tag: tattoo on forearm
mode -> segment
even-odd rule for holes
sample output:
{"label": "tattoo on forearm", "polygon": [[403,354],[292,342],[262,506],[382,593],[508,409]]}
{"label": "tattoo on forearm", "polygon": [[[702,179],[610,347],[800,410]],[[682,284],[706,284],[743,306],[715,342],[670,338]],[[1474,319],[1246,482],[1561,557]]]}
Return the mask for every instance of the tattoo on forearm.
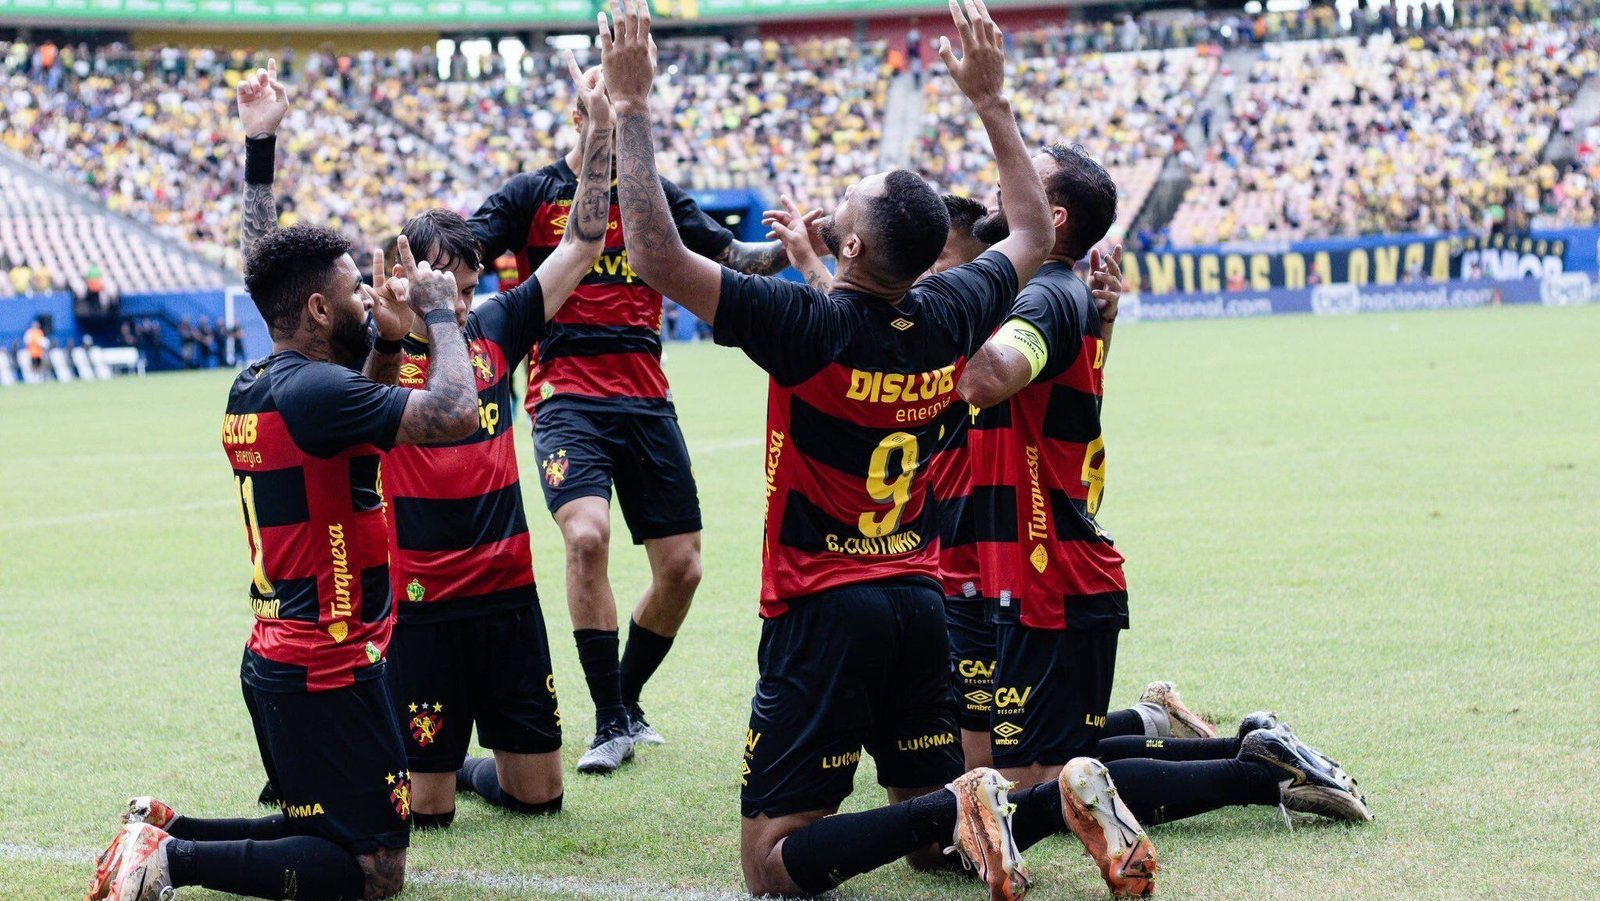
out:
{"label": "tattoo on forearm", "polygon": [[365,898],[369,901],[376,901],[397,895],[403,887],[406,850],[381,848],[372,854],[360,855],[356,858],[365,878]]}
{"label": "tattoo on forearm", "polygon": [[429,327],[430,346],[428,378],[425,391],[415,396],[415,403],[409,407],[401,429],[403,444],[425,444],[447,442],[459,437],[458,425],[464,405],[477,406],[477,392],[467,354],[466,344],[457,328],[450,322]]}
{"label": "tattoo on forearm", "polygon": [[583,164],[573,210],[564,240],[569,239],[588,242],[603,242],[609,225],[610,207],[610,193],[611,139],[608,131],[603,134],[589,133],[586,137]]}
{"label": "tattoo on forearm", "polygon": [[271,184],[254,184],[246,183],[244,190],[242,212],[243,225],[241,247],[244,254],[249,254],[257,240],[278,227],[278,213]]}
{"label": "tattoo on forearm", "polygon": [[398,384],[398,374],[403,354],[399,353],[390,354],[372,350],[368,356],[362,373],[373,381],[388,385]]}
{"label": "tattoo on forearm", "polygon": [[648,113],[641,111],[631,111],[620,114],[618,129],[618,197],[628,244],[647,251],[665,248],[679,240],[656,169],[655,152]]}
{"label": "tattoo on forearm", "polygon": [[727,267],[743,273],[761,275],[775,275],[789,265],[787,254],[781,242],[777,241],[754,243],[734,241],[717,260]]}

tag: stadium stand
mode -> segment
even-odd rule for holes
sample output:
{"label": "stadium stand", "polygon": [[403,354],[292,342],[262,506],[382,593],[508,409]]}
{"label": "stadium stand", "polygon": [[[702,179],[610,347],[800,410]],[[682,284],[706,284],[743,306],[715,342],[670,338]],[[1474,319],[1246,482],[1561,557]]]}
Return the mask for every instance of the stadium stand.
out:
{"label": "stadium stand", "polygon": [[1170,227],[1174,244],[1207,244],[1231,240],[1293,239],[1351,234],[1493,230],[1526,231],[1533,216],[1548,212],[1565,223],[1593,221],[1593,197],[1540,156],[1561,109],[1600,62],[1600,41],[1590,25],[1535,24],[1508,29],[1438,30],[1403,38],[1290,43],[1267,47],[1251,70]]}
{"label": "stadium stand", "polygon": [[[1111,236],[1120,238],[1143,205],[1168,155],[1183,148],[1181,131],[1218,68],[1217,54],[1193,49],[1172,50],[1093,54],[1072,58],[1065,55],[1035,55],[1022,58],[1014,69],[1012,101],[1027,139],[1039,143],[1061,140],[1081,144],[1103,163],[1120,189],[1118,219]],[[964,101],[949,79],[929,79],[924,88],[926,104],[918,145],[911,157],[923,174],[945,190],[986,200],[999,179],[981,128],[965,110]],[[1053,45],[1047,39],[1039,44],[1042,50]]]}

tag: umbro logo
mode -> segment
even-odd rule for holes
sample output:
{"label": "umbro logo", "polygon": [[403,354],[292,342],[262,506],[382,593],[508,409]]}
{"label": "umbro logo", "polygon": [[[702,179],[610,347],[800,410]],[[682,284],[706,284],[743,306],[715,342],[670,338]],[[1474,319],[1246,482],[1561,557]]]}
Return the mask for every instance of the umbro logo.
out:
{"label": "umbro logo", "polygon": [[993,697],[990,692],[983,690],[978,690],[964,694],[965,699],[978,707],[989,707],[993,701]]}
{"label": "umbro logo", "polygon": [[904,331],[913,327],[915,323],[905,318],[898,318],[889,324],[898,331]]}
{"label": "umbro logo", "polygon": [[1023,727],[1020,727],[1010,722],[1002,722],[992,728],[993,733],[1003,739],[1012,739],[1017,735],[1024,731]]}

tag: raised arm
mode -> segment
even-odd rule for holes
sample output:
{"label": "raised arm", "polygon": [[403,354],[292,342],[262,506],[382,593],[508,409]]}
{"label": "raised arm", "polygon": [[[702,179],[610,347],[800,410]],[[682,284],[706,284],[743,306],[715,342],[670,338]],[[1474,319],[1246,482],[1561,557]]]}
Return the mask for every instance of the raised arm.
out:
{"label": "raised arm", "polygon": [[717,262],[742,273],[761,275],[775,275],[789,266],[791,262],[781,239],[762,242],[747,242],[735,240],[716,258]]}
{"label": "raised arm", "polygon": [[721,266],[689,250],[680,238],[657,171],[648,104],[657,53],[650,31],[650,14],[645,0],[614,0],[620,4],[615,32],[603,12],[598,15],[604,80],[617,122],[618,197],[630,265],[645,283],[668,296],[705,322],[713,323],[721,289]]}
{"label": "raised arm", "polygon": [[425,321],[430,342],[430,355],[426,388],[410,393],[394,443],[405,445],[443,444],[465,439],[479,428],[476,388],[468,359],[465,340],[455,318],[454,301],[458,289],[451,275],[432,269],[427,261],[417,262],[403,234],[396,243],[403,278],[395,280],[395,291],[403,294],[414,312]]}
{"label": "raised arm", "polygon": [[276,59],[269,59],[265,69],[259,69],[253,77],[242,79],[236,89],[237,105],[246,136],[246,166],[242,210],[241,252],[247,257],[260,236],[278,227],[278,213],[272,189],[275,172],[275,140],[277,130],[288,108],[286,88],[278,81]]}
{"label": "raised arm", "polygon": [[1010,232],[1008,237],[991,247],[1007,256],[1016,271],[1019,285],[1026,283],[1046,258],[1055,240],[1051,213],[1041,181],[1024,144],[1010,103],[1004,94],[1005,70],[1003,36],[981,0],[964,0],[964,7],[955,0],[949,0],[949,7],[958,31],[963,56],[957,58],[947,38],[941,38],[939,52],[960,89],[974,105],[990,140],[999,172],[1000,188]]}
{"label": "raised arm", "polygon": [[802,214],[792,197],[786,194],[780,197],[782,209],[764,211],[763,221],[771,230],[768,234],[776,237],[786,254],[786,260],[804,277],[806,284],[824,293],[832,292],[833,278],[821,258],[826,251],[813,225],[822,215],[822,210],[812,210]]}
{"label": "raised arm", "polygon": [[584,75],[573,54],[569,52],[567,58],[569,72],[588,112],[582,137],[581,165],[578,172],[578,182],[567,225],[561,241],[535,272],[544,301],[544,319],[551,319],[599,258],[604,248],[610,213],[611,162],[613,149],[612,113],[604,82],[599,73]]}

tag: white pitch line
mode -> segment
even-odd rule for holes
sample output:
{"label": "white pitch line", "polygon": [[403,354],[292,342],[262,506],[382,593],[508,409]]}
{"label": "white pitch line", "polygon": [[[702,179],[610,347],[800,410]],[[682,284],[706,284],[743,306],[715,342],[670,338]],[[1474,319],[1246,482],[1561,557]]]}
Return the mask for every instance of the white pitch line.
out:
{"label": "white pitch line", "polygon": [[[421,869],[406,873],[406,883],[447,887],[468,887],[508,892],[532,892],[598,899],[651,899],[655,901],[735,901],[749,896],[729,891],[701,891],[626,880],[607,882],[571,877],[543,877],[535,875],[495,874],[467,871]],[[0,843],[0,859],[89,865],[97,851],[50,848]]]}

